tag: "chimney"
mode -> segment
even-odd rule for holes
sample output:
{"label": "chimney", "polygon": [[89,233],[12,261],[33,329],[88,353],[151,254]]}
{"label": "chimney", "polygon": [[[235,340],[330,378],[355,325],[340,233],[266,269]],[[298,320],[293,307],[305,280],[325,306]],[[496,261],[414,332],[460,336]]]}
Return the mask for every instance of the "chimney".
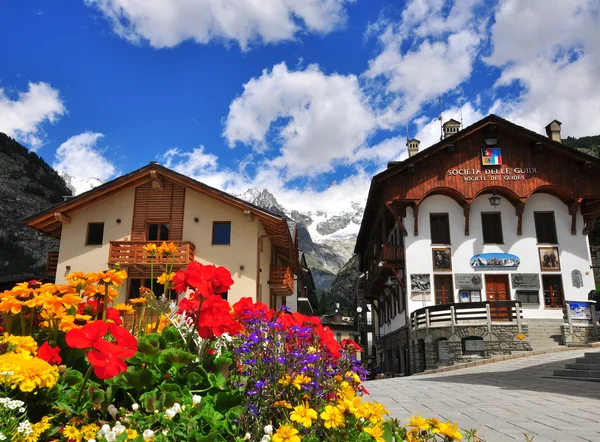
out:
{"label": "chimney", "polygon": [[419,147],[420,141],[416,139],[409,139],[406,144],[408,147],[408,153],[409,157],[411,157],[418,153],[418,149]]}
{"label": "chimney", "polygon": [[555,119],[546,126],[545,128],[547,136],[554,141],[561,143],[562,143],[561,136],[561,122]]}
{"label": "chimney", "polygon": [[442,125],[443,135],[444,139],[459,132],[461,124],[461,123],[453,119],[450,119]]}

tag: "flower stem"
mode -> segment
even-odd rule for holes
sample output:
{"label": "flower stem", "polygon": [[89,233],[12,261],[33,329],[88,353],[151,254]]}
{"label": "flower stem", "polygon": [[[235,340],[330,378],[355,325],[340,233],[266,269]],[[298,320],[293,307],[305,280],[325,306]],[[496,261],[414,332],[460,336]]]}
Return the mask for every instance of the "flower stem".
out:
{"label": "flower stem", "polygon": [[189,350],[190,345],[193,340],[193,337],[197,330],[198,323],[199,321],[200,313],[203,302],[203,298],[201,297],[200,297],[198,309],[196,313],[196,317],[194,319],[194,326],[191,333],[189,337],[189,339],[186,345],[185,351]]}
{"label": "flower stem", "polygon": [[79,407],[79,403],[81,399],[82,394],[93,369],[93,365],[92,367],[91,363],[86,373],[82,382],[82,384],[77,396],[75,406],[77,408]]}
{"label": "flower stem", "polygon": [[108,306],[108,296],[109,284],[106,284],[105,282],[104,302],[102,314],[102,320],[105,321],[106,321],[106,314]]}
{"label": "flower stem", "polygon": [[21,328],[21,335],[24,336],[25,336],[26,332],[25,331],[25,311],[24,307],[22,307],[20,312]]}

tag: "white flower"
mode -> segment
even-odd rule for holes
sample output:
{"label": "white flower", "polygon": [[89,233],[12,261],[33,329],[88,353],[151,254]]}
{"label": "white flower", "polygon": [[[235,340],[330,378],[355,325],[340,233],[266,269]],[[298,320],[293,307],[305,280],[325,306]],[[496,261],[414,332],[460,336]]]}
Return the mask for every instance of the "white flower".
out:
{"label": "white flower", "polygon": [[272,425],[268,425],[264,427],[264,433],[268,435],[272,435],[273,431],[274,430]]}
{"label": "white flower", "polygon": [[113,428],[113,430],[116,434],[120,434],[124,432],[127,429],[120,423],[122,422],[117,422]]}
{"label": "white flower", "polygon": [[177,412],[172,409],[167,409],[165,413],[166,413],[166,417],[170,420],[172,420],[177,413]]}
{"label": "white flower", "polygon": [[153,438],[154,436],[154,431],[150,430],[151,429],[147,429],[143,432],[142,436],[143,435],[144,440],[148,440]]}
{"label": "white flower", "polygon": [[90,439],[86,442],[96,442],[96,440],[94,439]]}
{"label": "white flower", "polygon": [[246,440],[250,441],[251,439],[251,435],[250,433],[246,433],[244,439],[245,440]]}
{"label": "white flower", "polygon": [[131,407],[134,412],[138,410],[139,409],[139,405],[137,403],[133,403]]}
{"label": "white flower", "polygon": [[194,406],[200,404],[202,399],[203,398],[199,395],[193,395],[192,398],[193,404]]}
{"label": "white flower", "polygon": [[110,432],[111,430],[110,425],[106,424],[104,424],[98,432],[98,435],[104,435]]}
{"label": "white flower", "polygon": [[110,404],[107,409],[108,413],[111,415],[113,419],[116,419],[116,416],[118,412],[117,408],[112,404]]}
{"label": "white flower", "polygon": [[6,440],[7,438],[1,431],[0,434],[0,440]]}
{"label": "white flower", "polygon": [[168,430],[166,429],[162,431],[163,436],[166,436],[168,434]]}
{"label": "white flower", "polygon": [[262,437],[260,442],[270,442],[271,440],[271,436],[266,434],[264,435],[262,436],[264,437]]}

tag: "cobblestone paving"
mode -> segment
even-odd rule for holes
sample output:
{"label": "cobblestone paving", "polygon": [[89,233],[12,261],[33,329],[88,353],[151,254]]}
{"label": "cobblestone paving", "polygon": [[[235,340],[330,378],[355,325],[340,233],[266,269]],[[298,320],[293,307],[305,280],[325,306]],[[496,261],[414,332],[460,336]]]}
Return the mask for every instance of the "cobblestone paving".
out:
{"label": "cobblestone paving", "polygon": [[[565,442],[600,442],[600,383],[546,378],[556,369],[564,368],[565,363],[574,362],[575,358],[583,356],[584,351],[577,350],[522,358],[437,374],[403,377],[367,382],[366,386],[374,400],[384,404],[392,416],[405,422],[411,415],[419,413],[425,417],[434,417],[455,422],[462,428],[477,428],[481,437],[485,442],[525,441],[524,433],[530,437],[535,436],[534,442],[558,441]],[[586,349],[587,352],[600,352],[600,349]]]}

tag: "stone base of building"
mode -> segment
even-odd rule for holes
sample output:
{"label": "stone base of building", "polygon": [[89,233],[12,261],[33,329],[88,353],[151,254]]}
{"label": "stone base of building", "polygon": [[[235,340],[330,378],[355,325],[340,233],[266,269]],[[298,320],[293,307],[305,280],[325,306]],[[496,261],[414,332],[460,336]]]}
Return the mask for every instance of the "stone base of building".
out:
{"label": "stone base of building", "polygon": [[600,341],[600,329],[590,324],[584,324],[578,325],[574,324],[571,326],[567,324],[561,325],[562,338],[563,344],[569,346],[585,345],[594,342]]}
{"label": "stone base of building", "polygon": [[465,325],[450,327],[432,327],[424,329],[414,330],[409,332],[411,372],[415,373],[463,362],[470,362],[489,358],[495,355],[506,355],[518,351],[532,351],[528,334],[528,326],[522,323],[520,332],[518,325],[511,323],[509,324],[472,325]]}
{"label": "stone base of building", "polygon": [[377,360],[378,372],[385,375],[387,377],[402,374],[406,375],[409,374],[409,350],[408,327],[404,327],[384,336],[378,344],[378,355]]}

